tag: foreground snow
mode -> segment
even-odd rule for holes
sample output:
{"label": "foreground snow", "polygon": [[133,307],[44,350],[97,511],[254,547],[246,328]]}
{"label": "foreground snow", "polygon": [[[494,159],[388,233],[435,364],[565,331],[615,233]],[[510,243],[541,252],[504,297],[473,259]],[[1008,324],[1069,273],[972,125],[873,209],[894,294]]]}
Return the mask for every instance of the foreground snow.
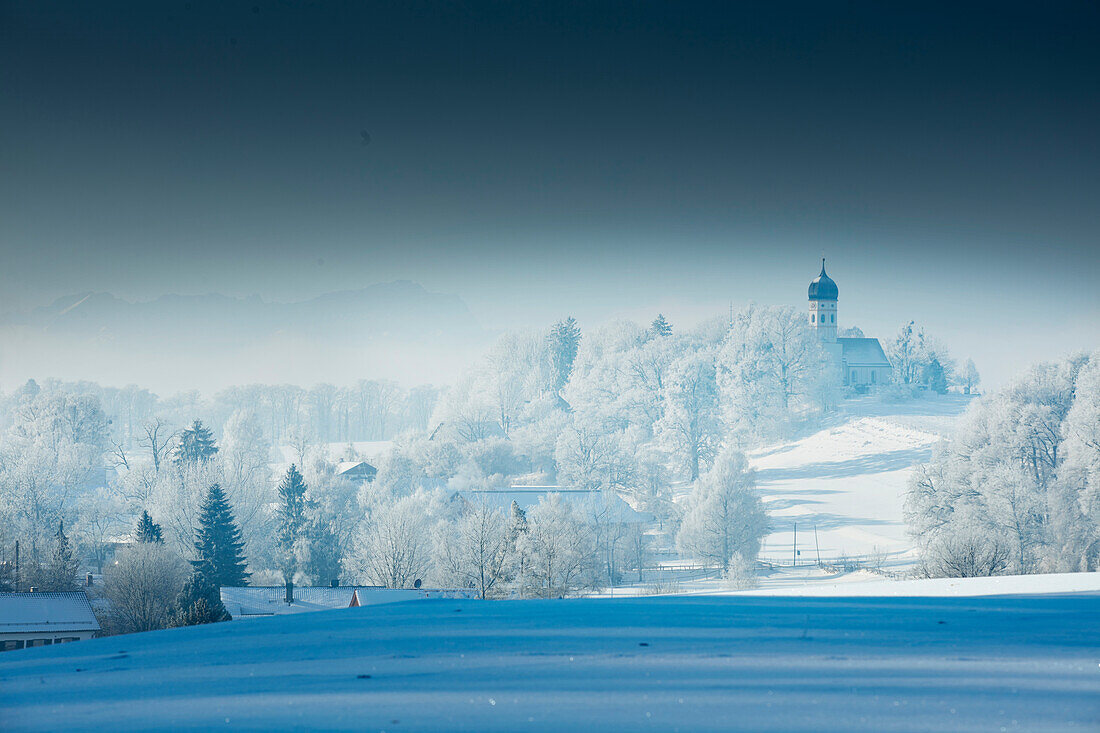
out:
{"label": "foreground snow", "polygon": [[1100,723],[1100,595],[1083,594],[996,598],[827,598],[691,597],[602,600],[485,602],[432,600],[253,620],[90,641],[0,654],[0,726],[7,730],[120,730],[180,728],[423,730],[969,730],[1090,730]]}

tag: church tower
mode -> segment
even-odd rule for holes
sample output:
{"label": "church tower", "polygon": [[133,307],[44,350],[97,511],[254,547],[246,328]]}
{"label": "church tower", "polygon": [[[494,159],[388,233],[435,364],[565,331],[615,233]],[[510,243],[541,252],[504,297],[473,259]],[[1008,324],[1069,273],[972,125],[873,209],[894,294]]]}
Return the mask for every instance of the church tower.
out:
{"label": "church tower", "polygon": [[818,277],[811,282],[808,289],[809,309],[809,321],[812,329],[817,333],[820,340],[825,343],[837,343],[837,312],[838,290],[836,283],[825,272],[825,260],[823,256],[821,272]]}

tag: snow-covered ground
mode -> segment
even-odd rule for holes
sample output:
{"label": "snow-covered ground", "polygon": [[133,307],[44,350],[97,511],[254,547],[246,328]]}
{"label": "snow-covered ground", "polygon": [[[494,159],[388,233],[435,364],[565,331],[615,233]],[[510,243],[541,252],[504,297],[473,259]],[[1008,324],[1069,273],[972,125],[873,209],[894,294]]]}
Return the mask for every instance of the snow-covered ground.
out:
{"label": "snow-covered ground", "polygon": [[1100,595],[982,598],[825,598],[697,597],[548,601],[422,601],[252,620],[110,638],[0,654],[0,727],[7,731],[209,729],[502,730],[774,730],[907,731],[1097,730],[1100,720]]}
{"label": "snow-covered ground", "polygon": [[733,590],[728,582],[714,576],[685,584],[681,592],[697,595],[758,595],[824,597],[962,597],[1039,594],[1092,593],[1100,595],[1100,573],[1041,574],[976,578],[886,579],[881,575],[864,570],[848,572],[827,570],[812,566],[776,567],[758,579],[758,587],[746,590]]}
{"label": "snow-covered ground", "polygon": [[792,561],[796,530],[799,561],[832,561],[843,557],[873,558],[887,566],[903,566],[913,561],[912,544],[907,536],[902,514],[906,483],[914,465],[929,460],[933,446],[949,434],[970,400],[963,395],[931,396],[895,404],[871,398],[846,401],[832,424],[803,438],[752,452],[749,457],[775,530],[765,540],[761,557],[778,562]]}

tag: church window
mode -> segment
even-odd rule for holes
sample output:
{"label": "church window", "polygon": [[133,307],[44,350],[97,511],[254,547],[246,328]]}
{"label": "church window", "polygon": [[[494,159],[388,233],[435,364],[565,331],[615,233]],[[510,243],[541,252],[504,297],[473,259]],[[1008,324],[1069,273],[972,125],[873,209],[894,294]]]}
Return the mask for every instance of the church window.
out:
{"label": "church window", "polygon": [[815,323],[815,318],[814,314],[811,314],[811,323]]}
{"label": "church window", "polygon": [[835,323],[835,315],[830,315],[830,323]]}

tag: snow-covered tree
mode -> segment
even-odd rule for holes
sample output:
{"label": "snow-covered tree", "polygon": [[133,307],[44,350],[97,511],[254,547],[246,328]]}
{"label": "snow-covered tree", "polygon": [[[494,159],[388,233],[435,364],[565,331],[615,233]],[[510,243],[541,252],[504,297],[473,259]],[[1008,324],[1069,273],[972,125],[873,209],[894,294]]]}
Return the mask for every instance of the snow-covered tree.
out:
{"label": "snow-covered tree", "polygon": [[802,314],[789,307],[769,308],[750,306],[737,314],[727,338],[718,355],[719,385],[723,394],[726,424],[740,444],[787,436],[793,422],[827,402],[826,392],[834,377],[831,371],[831,363],[820,342]]}
{"label": "snow-covered tree", "polygon": [[544,597],[556,597],[566,595],[593,584],[593,562],[594,544],[590,529],[558,493],[540,499],[539,503],[527,513],[527,532],[519,538],[520,550],[529,558],[530,568],[526,593]]}
{"label": "snow-covered tree", "polygon": [[362,527],[350,562],[352,571],[360,581],[389,588],[408,588],[413,586],[415,580],[423,578],[429,569],[431,552],[430,527],[426,512],[427,498],[421,494],[402,497],[392,502],[385,502],[376,507]]}
{"label": "snow-covered tree", "polygon": [[657,436],[678,459],[693,482],[712,461],[723,433],[723,425],[721,420],[714,354],[708,349],[690,351],[671,363],[662,392],[663,414],[654,427]]}
{"label": "snow-covered tree", "polygon": [[211,460],[218,451],[212,432],[198,420],[194,420],[191,425],[180,433],[176,446],[173,452],[173,461],[178,465],[190,465],[204,463]]}
{"label": "snow-covered tree", "polygon": [[132,633],[166,628],[175,609],[176,600],[188,577],[188,566],[181,558],[160,542],[140,542],[117,553],[115,562],[105,568],[103,592],[109,603],[110,629],[118,633]]}
{"label": "snow-covered tree", "polygon": [[980,383],[980,375],[973,360],[968,358],[960,378],[964,393],[968,395],[973,394]]}
{"label": "snow-covered tree", "polygon": [[1019,573],[1087,567],[1096,525],[1082,509],[1087,491],[1078,462],[1067,459],[1082,447],[1072,438],[1081,423],[1069,418],[1080,403],[1079,414],[1088,412],[1089,400],[1096,400],[1092,360],[1080,355],[1058,363],[1038,364],[1003,390],[974,401],[951,441],[935,454],[931,463],[915,471],[909,483],[905,513],[911,532],[922,544],[927,562],[936,561],[940,567],[952,567],[941,556],[962,553],[964,564],[971,562],[968,546],[982,543],[1007,550],[1006,571]]}
{"label": "snow-covered tree", "polygon": [[581,339],[581,331],[574,317],[569,317],[557,323],[552,327],[547,337],[551,364],[551,385],[556,395],[561,392],[570,377]]}
{"label": "snow-covered tree", "polygon": [[768,529],[767,517],[762,503],[755,490],[755,479],[743,454],[729,448],[719,455],[713,467],[696,482],[688,501],[688,506],[676,542],[684,552],[727,569],[736,556],[750,561],[755,560]]}
{"label": "snow-covered tree", "polygon": [[153,521],[148,511],[143,510],[134,533],[134,540],[138,543],[164,544],[163,534],[161,526]]}
{"label": "snow-covered tree", "polygon": [[473,501],[455,522],[442,522],[436,527],[433,555],[438,574],[443,582],[454,587],[475,589],[481,599],[497,595],[504,589],[509,559],[512,549],[508,520],[502,510]]}
{"label": "snow-covered tree", "polygon": [[664,315],[659,313],[652,322],[649,329],[651,334],[656,337],[666,337],[672,335],[673,330],[671,325],[667,320]]}
{"label": "snow-covered tree", "polygon": [[306,497],[307,487],[296,465],[291,464],[278,487],[278,513],[277,546],[279,552],[280,568],[285,580],[292,580],[298,568],[300,547],[307,539],[304,532],[306,524]]}

